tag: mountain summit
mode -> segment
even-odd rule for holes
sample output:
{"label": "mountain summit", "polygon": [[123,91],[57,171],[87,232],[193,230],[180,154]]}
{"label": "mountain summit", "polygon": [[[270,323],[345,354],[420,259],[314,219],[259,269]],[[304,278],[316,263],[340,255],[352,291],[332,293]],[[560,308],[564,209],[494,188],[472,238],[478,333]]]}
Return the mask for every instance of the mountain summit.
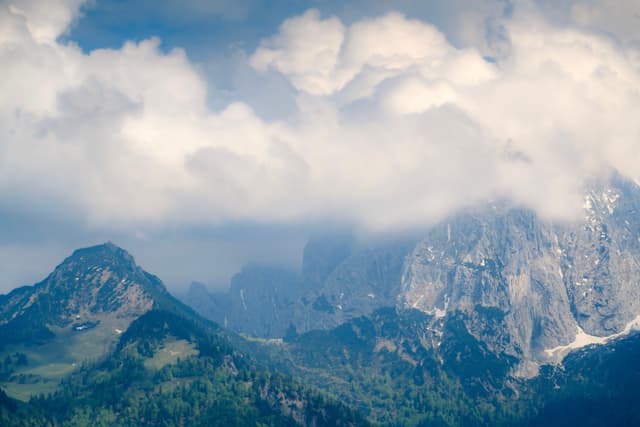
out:
{"label": "mountain summit", "polygon": [[99,245],[77,250],[67,258],[43,281],[32,286],[21,287],[0,298],[0,342],[5,345],[12,343],[41,343],[56,336],[54,330],[68,329],[73,326],[81,329],[104,321],[108,318],[117,323],[119,331],[125,329],[131,321],[151,309],[157,296],[169,295],[158,278],[145,272],[135,264],[133,257],[127,252],[112,243]]}

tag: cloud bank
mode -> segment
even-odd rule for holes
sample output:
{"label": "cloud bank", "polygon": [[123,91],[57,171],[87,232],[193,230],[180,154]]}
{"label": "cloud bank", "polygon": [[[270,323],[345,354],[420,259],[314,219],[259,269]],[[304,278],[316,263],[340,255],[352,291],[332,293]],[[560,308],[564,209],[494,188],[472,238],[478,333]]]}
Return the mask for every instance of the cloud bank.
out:
{"label": "cloud bank", "polygon": [[552,219],[570,219],[580,211],[582,185],[615,171],[640,181],[640,54],[637,28],[626,19],[639,11],[638,2],[625,2],[627,9],[615,12],[626,21],[618,33],[604,10],[608,2],[565,2],[560,15],[547,14],[545,3],[518,3],[509,14],[496,19],[479,37],[467,32],[465,45],[453,44],[433,25],[395,12],[349,22],[311,10],[287,20],[253,52],[244,52],[244,61],[257,75],[272,73],[288,82],[286,97],[295,96],[294,112],[276,120],[259,115],[248,100],[230,103],[217,111],[209,107],[207,93],[216,89],[180,49],[162,52],[159,38],[127,43],[121,48],[84,52],[72,43],[59,41],[80,11],[81,1],[41,1],[0,2],[0,172],[0,196],[4,210],[51,210],[97,227],[171,226],[184,224],[209,225],[244,222],[278,223],[333,220],[357,224],[367,229],[384,230],[427,225],[469,205],[505,196]]}

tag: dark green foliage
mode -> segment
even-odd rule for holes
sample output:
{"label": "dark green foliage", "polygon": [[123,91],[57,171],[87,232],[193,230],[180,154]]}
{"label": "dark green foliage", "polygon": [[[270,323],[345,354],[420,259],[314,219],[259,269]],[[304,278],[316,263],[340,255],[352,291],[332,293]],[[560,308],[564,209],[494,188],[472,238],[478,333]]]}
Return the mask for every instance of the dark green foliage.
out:
{"label": "dark green foliage", "polygon": [[54,337],[54,335],[48,327],[44,323],[44,313],[46,310],[46,304],[44,307],[40,304],[34,304],[21,315],[10,322],[0,325],[0,349],[9,344],[23,343],[29,345],[40,344]]}
{"label": "dark green foliage", "polygon": [[[563,367],[544,367],[540,376],[528,381],[510,378],[509,372],[518,360],[510,356],[493,354],[465,329],[462,313],[456,313],[444,322],[441,339],[434,348],[426,344],[429,334],[430,317],[417,311],[397,311],[393,309],[380,309],[369,318],[359,318],[330,331],[315,331],[296,337],[275,358],[289,359],[290,363],[280,365],[313,384],[336,395],[381,425],[398,426],[489,426],[640,425],[640,364],[640,336],[621,341],[612,346],[590,348],[569,356]],[[500,320],[501,312],[493,310],[482,315]]]}
{"label": "dark green foliage", "polygon": [[[153,310],[138,318],[123,335],[115,353],[98,364],[85,366],[64,381],[58,391],[51,396],[32,399],[28,405],[20,405],[0,394],[0,425],[13,426],[33,425],[82,426],[277,426],[314,425],[323,426],[368,426],[364,419],[346,406],[279,373],[272,373],[254,363],[245,355],[235,350],[226,336],[214,330],[203,328],[172,312]],[[155,354],[166,339],[183,339],[194,343],[200,352],[199,356],[191,356],[157,370],[146,369],[144,361]]]}
{"label": "dark green foliage", "polygon": [[20,352],[16,352],[16,353],[8,355],[3,359],[5,360],[0,360],[0,381],[5,381],[10,378],[17,368],[29,365],[28,364],[28,359],[26,354]]}
{"label": "dark green foliage", "polygon": [[531,383],[527,396],[537,409],[527,425],[548,427],[569,425],[592,426],[640,426],[640,340],[640,333],[621,340],[604,347],[595,347],[584,349],[568,356],[564,362],[564,368],[549,368],[544,370],[540,376]]}
{"label": "dark green foliage", "polygon": [[287,369],[324,390],[330,391],[377,422],[386,425],[435,425],[448,426],[481,424],[497,411],[492,399],[482,398],[472,399],[459,379],[444,368],[436,353],[422,343],[433,336],[428,326],[433,318],[416,310],[400,311],[390,308],[377,310],[370,318],[363,317],[353,320],[330,331],[313,331],[293,339],[283,355],[277,356],[291,359]]}
{"label": "dark green foliage", "polygon": [[[329,331],[316,331],[295,337],[287,347],[272,347],[272,369],[266,369],[235,347],[231,339],[220,330],[201,327],[173,312],[154,310],[137,319],[123,335],[116,351],[100,363],[85,366],[63,382],[61,389],[51,396],[35,398],[28,404],[17,403],[0,392],[0,426],[181,426],[293,426],[298,425],[355,426],[370,425],[359,413],[365,414],[377,426],[562,426],[566,425],[613,426],[640,425],[640,364],[640,335],[635,335],[607,346],[588,348],[568,356],[563,367],[544,367],[538,377],[528,381],[509,379],[508,370],[513,363],[512,358],[493,355],[465,329],[460,317],[456,315],[446,321],[438,352],[422,344],[429,331],[424,326],[431,317],[419,312],[382,309],[369,318],[360,318]],[[186,340],[195,344],[200,353],[156,370],[145,369],[145,360],[154,355],[167,339]],[[284,367],[321,389],[321,393],[278,371]],[[15,353],[2,366],[25,362]]]}
{"label": "dark green foliage", "polygon": [[455,313],[446,319],[442,343],[438,351],[448,363],[444,364],[443,368],[454,377],[458,378],[467,393],[472,396],[481,395],[489,395],[495,393],[505,381],[511,368],[516,365],[517,359],[507,355],[497,355],[488,349],[485,343],[478,340],[468,332],[464,322],[462,313]]}

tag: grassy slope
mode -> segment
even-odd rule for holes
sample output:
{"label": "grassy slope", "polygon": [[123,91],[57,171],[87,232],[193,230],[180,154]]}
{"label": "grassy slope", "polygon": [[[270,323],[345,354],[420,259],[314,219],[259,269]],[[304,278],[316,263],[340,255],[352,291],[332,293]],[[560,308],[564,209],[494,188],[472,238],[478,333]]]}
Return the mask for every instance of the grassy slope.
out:
{"label": "grassy slope", "polygon": [[24,401],[35,395],[51,393],[56,389],[60,381],[84,363],[99,360],[115,348],[120,335],[116,330],[125,331],[131,320],[117,318],[107,315],[98,316],[101,322],[97,327],[83,331],[74,331],[71,327],[63,328],[51,328],[56,335],[53,339],[41,345],[15,345],[6,346],[0,354],[0,360],[4,360],[7,355],[19,352],[27,355],[28,365],[17,367],[8,381],[1,382],[0,385],[9,396]]}

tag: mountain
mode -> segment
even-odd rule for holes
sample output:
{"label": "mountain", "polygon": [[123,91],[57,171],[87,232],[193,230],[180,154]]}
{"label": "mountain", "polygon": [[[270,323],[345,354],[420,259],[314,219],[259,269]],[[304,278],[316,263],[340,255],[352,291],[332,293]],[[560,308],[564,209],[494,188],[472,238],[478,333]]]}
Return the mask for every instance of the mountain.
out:
{"label": "mountain", "polygon": [[145,272],[136,265],[133,259],[127,252],[111,243],[78,250],[62,262],[45,280],[35,285],[22,287],[0,297],[0,342],[4,346],[11,344],[42,344],[54,338],[57,332],[98,328],[101,323],[109,323],[115,329],[124,330],[131,321],[153,308],[168,303],[172,299],[158,278]]}
{"label": "mountain", "polygon": [[[173,425],[356,426],[365,426],[369,423],[354,410],[319,391],[305,386],[289,375],[270,371],[243,350],[243,340],[198,315],[171,295],[159,279],[139,268],[127,252],[110,243],[75,251],[43,281],[33,286],[20,288],[0,298],[3,338],[0,354],[0,426],[44,425],[87,426]],[[30,335],[31,331],[42,331],[37,337]]]}
{"label": "mountain", "polygon": [[[84,361],[100,359],[113,350],[120,336],[134,320],[152,309],[162,309],[178,313],[199,322],[205,322],[193,310],[171,296],[159,279],[136,265],[133,257],[124,250],[111,243],[77,250],[67,258],[44,280],[32,286],[22,287],[0,297],[0,357],[4,359],[10,356],[16,360],[11,369],[5,362],[0,379],[0,383],[12,394],[26,401],[32,393],[44,393],[53,391],[61,378],[68,374]],[[18,364],[16,354],[20,355],[22,363]]]}
{"label": "mountain", "polygon": [[[381,283],[396,280],[401,285],[389,288],[383,304],[396,297],[397,305],[374,308],[374,304],[357,306],[365,315],[334,317],[340,324],[307,331],[288,331],[284,340],[246,339],[205,319],[173,297],[158,278],[141,270],[127,252],[110,243],[76,251],[42,282],[0,297],[4,332],[8,338],[0,352],[0,425],[113,426],[145,425],[270,426],[561,426],[571,421],[586,425],[635,425],[640,418],[640,406],[635,392],[640,385],[636,363],[640,350],[640,335],[628,327],[613,337],[596,341],[607,345],[586,345],[565,356],[562,364],[542,364],[535,376],[517,375],[525,359],[524,351],[513,355],[514,341],[510,313],[483,300],[493,294],[512,305],[510,310],[525,310],[508,298],[508,281],[504,282],[505,267],[523,257],[521,270],[534,276],[536,256],[558,251],[544,243],[544,223],[520,210],[506,209],[491,216],[494,225],[479,235],[477,225],[456,233],[456,229],[472,221],[467,216],[440,228],[447,245],[444,256],[434,258],[432,250],[416,252],[423,242],[410,245],[388,242],[374,250],[356,245],[314,271],[315,282],[304,284],[296,274],[254,265],[237,277],[228,301],[240,298],[241,313],[252,314],[266,298],[264,313],[276,313],[280,307],[291,307],[293,320],[302,312],[337,313],[331,288],[345,282],[343,300],[357,301],[358,292],[378,289]],[[405,283],[417,283],[406,267],[432,264],[447,271],[446,281],[465,276],[456,294],[436,301],[435,306],[408,306]],[[483,258],[476,263],[465,255],[488,246],[487,240],[500,242],[500,263]],[[508,251],[521,229],[533,230],[524,240],[538,242],[531,250]],[[325,305],[301,301],[308,295],[325,295]],[[551,224],[554,235],[566,237],[567,229]],[[292,288],[297,289],[290,301],[276,298]],[[527,313],[547,313],[544,307],[532,307]],[[407,251],[402,263],[391,255]],[[487,233],[503,229],[502,239]],[[35,339],[28,331],[45,331]],[[353,268],[360,273],[344,275]],[[444,285],[438,292],[451,291]]]}
{"label": "mountain", "polygon": [[26,401],[32,393],[52,392],[61,378],[68,374],[84,361],[100,359],[114,349],[119,337],[135,319],[154,308],[179,309],[186,313],[195,313],[172,297],[158,278],[140,269],[127,252],[111,243],[78,250],[67,258],[44,280],[32,286],[25,286],[0,297],[0,356],[4,358],[12,354],[21,354],[29,363],[9,369],[6,365],[0,383],[12,394]]}
{"label": "mountain", "polygon": [[[584,212],[581,219],[568,222],[549,222],[530,210],[500,201],[456,215],[409,239],[381,242],[360,242],[332,236],[310,241],[305,249],[302,272],[297,281],[273,273],[268,281],[280,285],[242,286],[242,298],[233,298],[221,313],[240,313],[230,318],[229,327],[237,331],[263,337],[282,337],[293,331],[300,333],[316,329],[329,329],[363,315],[370,315],[379,308],[417,309],[433,317],[433,328],[439,328],[438,319],[463,313],[466,330],[496,354],[504,353],[518,360],[511,373],[516,376],[535,377],[541,365],[560,362],[569,352],[590,343],[604,343],[628,333],[640,325],[640,189],[635,183],[614,175],[610,181],[593,184],[584,194]],[[245,310],[242,301],[254,301],[252,310]],[[231,293],[236,292],[238,280],[234,280]],[[280,306],[269,302],[287,301]],[[265,300],[261,293],[271,292]]]}
{"label": "mountain", "polygon": [[640,372],[637,361],[640,356],[640,334],[633,333],[605,346],[594,346],[583,348],[569,355],[564,359],[562,367],[546,367],[541,371],[541,375],[530,383],[524,397],[531,402],[538,402],[539,409],[533,412],[526,425],[531,426],[559,426],[568,424],[586,426],[625,426],[640,425],[640,401],[637,391],[640,387]]}
{"label": "mountain", "polygon": [[230,298],[227,294],[213,293],[209,292],[205,284],[198,282],[192,282],[186,292],[177,295],[184,303],[192,308],[198,313],[204,317],[222,325],[226,325],[225,314],[229,308],[230,304]]}
{"label": "mountain", "polygon": [[[640,231],[640,190],[635,183],[615,179],[608,185],[595,186],[585,194],[584,216],[581,221],[563,224],[547,223],[528,210],[499,206],[489,211],[461,215],[431,230],[406,259],[399,300],[402,306],[415,308],[438,316],[457,311],[467,312],[471,320],[466,323],[471,332],[498,352],[504,351],[524,361],[521,373],[527,375],[535,374],[537,364],[559,361],[570,350],[591,342],[602,342],[628,331],[638,324],[640,309],[637,302],[640,295],[640,245],[638,238]],[[501,312],[500,325],[483,315],[487,308]]]}

